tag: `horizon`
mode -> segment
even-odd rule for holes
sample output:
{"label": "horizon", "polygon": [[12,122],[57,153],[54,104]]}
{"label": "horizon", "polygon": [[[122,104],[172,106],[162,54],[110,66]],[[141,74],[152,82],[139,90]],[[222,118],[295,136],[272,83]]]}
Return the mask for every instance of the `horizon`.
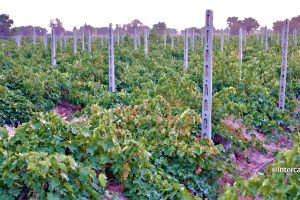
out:
{"label": "horizon", "polygon": [[[191,27],[203,27],[205,10],[210,9],[214,11],[214,27],[217,29],[223,29],[227,27],[227,18],[235,16],[242,20],[247,17],[251,17],[257,20],[261,27],[267,26],[268,28],[272,28],[274,22],[278,20],[282,20],[300,15],[297,10],[299,2],[295,0],[286,0],[284,4],[277,0],[270,2],[255,0],[251,1],[249,5],[245,6],[239,0],[229,0],[225,2],[220,0],[212,0],[214,1],[202,0],[198,1],[192,0],[182,0],[172,1],[168,0],[162,1],[155,0],[151,1],[139,0],[132,0],[124,1],[118,0],[104,1],[86,0],[83,5],[79,0],[68,2],[67,1],[59,2],[58,0],[46,1],[50,3],[42,3],[37,0],[22,1],[14,0],[8,1],[0,0],[1,5],[0,14],[7,14],[15,21],[12,27],[21,26],[29,26],[27,25],[39,26],[50,30],[49,26],[50,20],[56,18],[60,19],[63,25],[66,30],[72,30],[74,26],[79,27],[85,24],[85,23],[94,27],[107,27],[109,23],[113,23],[114,28],[116,24],[126,24],[135,19],[139,20],[145,25],[151,28],[153,24],[160,22],[165,22],[168,28],[174,28],[178,31]],[[107,8],[111,7],[114,10],[105,9],[101,9],[101,7]],[[54,15],[50,12],[54,10]],[[42,9],[47,6],[46,10]]]}

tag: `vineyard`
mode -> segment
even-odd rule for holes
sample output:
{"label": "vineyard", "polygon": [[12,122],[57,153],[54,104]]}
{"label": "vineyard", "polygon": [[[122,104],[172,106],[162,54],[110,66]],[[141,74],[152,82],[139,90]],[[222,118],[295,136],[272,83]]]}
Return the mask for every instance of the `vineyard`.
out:
{"label": "vineyard", "polygon": [[[290,30],[285,39],[281,34],[262,32],[244,35],[242,29],[237,36],[231,36],[225,31],[213,33],[213,26],[208,20],[202,36],[185,30],[183,34],[165,33],[161,35],[147,31],[140,33],[119,35],[110,25],[108,35],[91,38],[90,33],[82,37],[79,32],[63,40],[52,33],[44,37],[31,37],[0,39],[0,138],[0,200],[27,199],[49,200],[68,199],[151,199],[205,199],[242,200],[257,199],[300,199],[300,134],[299,130],[300,110],[300,48],[294,40],[299,40]],[[284,55],[286,51],[286,82],[281,82]],[[296,168],[297,172],[274,172],[274,168]],[[206,98],[211,100],[211,110],[206,108]],[[285,89],[283,106],[279,99]],[[205,66],[209,66],[210,71],[206,75]],[[211,88],[205,85],[211,81]]]}

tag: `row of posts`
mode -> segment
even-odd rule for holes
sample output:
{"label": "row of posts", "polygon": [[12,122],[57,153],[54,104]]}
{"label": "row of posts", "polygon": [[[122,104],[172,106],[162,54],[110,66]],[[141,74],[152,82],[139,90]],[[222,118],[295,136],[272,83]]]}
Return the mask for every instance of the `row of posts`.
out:
{"label": "row of posts", "polygon": [[[213,10],[207,10],[205,16],[205,26],[202,32],[201,40],[204,46],[203,80],[202,120],[202,136],[205,137],[211,138],[212,132],[212,76],[213,35]],[[282,57],[280,80],[280,88],[278,105],[279,109],[283,111],[285,106],[285,95],[286,85],[287,67],[288,47],[289,25],[289,21],[285,20],[281,35]],[[112,24],[109,24],[108,44],[109,48],[109,91],[113,93],[116,92],[115,79],[114,52],[114,34]],[[189,34],[188,29],[185,29],[183,34],[184,58],[183,69],[188,70],[188,50],[189,46],[188,35]],[[246,40],[247,34],[245,30],[241,29],[239,31],[239,61],[242,66],[243,59],[243,46],[246,46]],[[52,66],[56,66],[56,36],[52,27],[51,34],[51,60]],[[262,39],[262,43],[265,50],[268,50],[268,45],[269,33],[267,27],[265,27]],[[144,54],[148,55],[148,49],[149,29],[144,29]],[[140,37],[135,29],[134,36],[134,50],[140,45]],[[220,48],[223,53],[224,47],[225,34],[223,30],[220,31]],[[74,52],[77,53],[77,31],[74,27],[73,34],[74,42],[73,44]],[[191,36],[191,49],[193,52],[195,45],[195,33],[192,29]],[[92,52],[91,45],[92,40],[90,30],[88,33],[88,51]],[[297,46],[297,30],[293,30],[293,34],[294,46]],[[17,46],[20,47],[22,38],[17,35],[16,40]],[[174,48],[174,31],[171,34],[171,47]],[[82,51],[85,47],[84,40],[84,31],[82,31]],[[164,35],[164,44],[166,47],[167,41],[167,34],[165,30]],[[43,41],[45,48],[47,45],[47,36],[43,36]],[[33,41],[34,47],[36,47],[36,35],[34,30]],[[117,36],[117,44],[119,45],[120,36],[118,31]],[[64,39],[65,48],[67,44],[67,36]],[[60,35],[60,46],[62,49],[62,38]],[[259,41],[259,36],[257,33],[256,37]],[[228,36],[225,40],[229,40]]]}

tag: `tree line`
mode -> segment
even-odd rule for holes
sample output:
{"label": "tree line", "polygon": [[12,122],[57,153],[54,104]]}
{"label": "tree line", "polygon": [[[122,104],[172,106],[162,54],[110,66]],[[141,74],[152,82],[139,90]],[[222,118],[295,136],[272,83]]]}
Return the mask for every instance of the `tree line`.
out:
{"label": "tree line", "polygon": [[[5,38],[16,35],[28,36],[32,36],[34,31],[37,36],[41,36],[47,33],[47,29],[39,26],[34,26],[30,25],[26,26],[12,27],[14,23],[13,19],[10,19],[9,15],[5,14],[0,14],[0,37]],[[140,20],[136,19],[127,24],[121,25],[116,25],[115,29],[121,33],[125,33],[132,34],[136,31],[140,33],[143,33],[145,29],[152,30],[150,32],[162,35],[166,30],[167,34],[173,33],[177,33],[177,30],[173,28],[168,28],[165,22],[159,22],[153,25],[151,29],[147,26],[143,24]],[[248,33],[254,30],[257,30],[260,26],[257,20],[251,17],[247,17],[242,20],[237,17],[233,16],[227,18],[227,29],[231,35],[238,35],[240,27]],[[84,32],[89,32],[97,34],[104,35],[108,34],[108,27],[95,27],[85,24],[77,29],[79,33]],[[72,31],[65,30],[62,23],[59,19],[55,19],[50,21],[50,27],[54,28],[55,34],[58,35],[64,34],[67,35],[72,35]],[[290,28],[291,30],[300,28],[300,15],[295,17],[291,18],[290,23]],[[273,23],[273,31],[277,32],[282,30],[284,22],[283,20],[278,20]],[[200,34],[202,28],[190,27],[194,30],[196,34]]]}

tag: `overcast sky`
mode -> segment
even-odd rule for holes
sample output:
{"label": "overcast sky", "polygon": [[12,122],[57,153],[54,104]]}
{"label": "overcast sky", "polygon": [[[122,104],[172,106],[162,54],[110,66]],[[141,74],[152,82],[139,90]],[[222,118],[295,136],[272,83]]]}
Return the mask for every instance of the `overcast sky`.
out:
{"label": "overcast sky", "polygon": [[262,26],[266,25],[271,28],[274,21],[300,15],[300,0],[0,0],[0,14],[3,13],[9,14],[14,21],[14,26],[27,25],[31,25],[40,26],[48,28],[50,19],[59,18],[63,23],[64,27],[70,30],[75,26],[80,26],[86,22],[86,23],[96,27],[108,26],[111,21],[114,24],[122,24],[130,22],[134,19],[138,19],[146,25],[151,26],[159,21],[166,22],[167,26],[173,28],[182,29],[186,27],[202,27],[204,24],[204,16],[206,8],[214,10],[214,26],[217,28],[225,28],[227,16],[236,16],[242,19],[246,17],[254,17]]}

